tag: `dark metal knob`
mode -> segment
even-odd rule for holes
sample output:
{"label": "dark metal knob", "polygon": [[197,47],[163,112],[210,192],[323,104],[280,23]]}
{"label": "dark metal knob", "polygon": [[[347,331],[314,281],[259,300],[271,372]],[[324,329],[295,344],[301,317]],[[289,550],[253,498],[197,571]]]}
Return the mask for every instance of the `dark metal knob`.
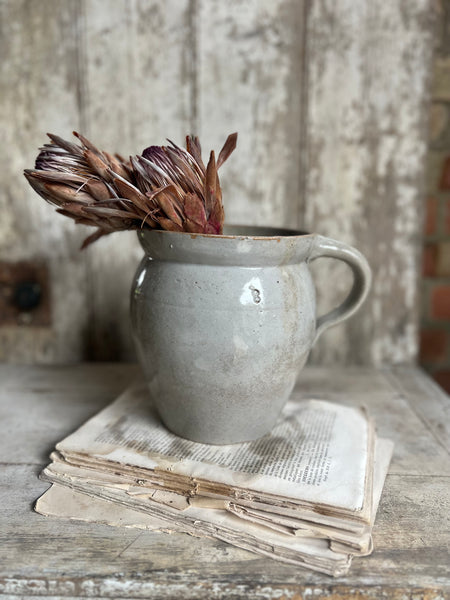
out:
{"label": "dark metal knob", "polygon": [[40,284],[34,281],[23,281],[17,283],[14,288],[13,301],[14,305],[21,311],[30,311],[38,307],[41,302],[42,296],[42,288]]}

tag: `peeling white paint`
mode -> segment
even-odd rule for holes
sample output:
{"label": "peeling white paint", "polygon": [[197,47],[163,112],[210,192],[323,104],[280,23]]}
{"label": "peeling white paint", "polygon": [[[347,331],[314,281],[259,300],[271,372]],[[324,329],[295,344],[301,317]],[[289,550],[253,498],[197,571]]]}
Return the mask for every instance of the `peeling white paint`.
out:
{"label": "peeling white paint", "polygon": [[[431,24],[428,17],[429,1],[415,0],[406,7],[396,2],[355,3],[349,0],[337,3],[329,2],[312,3],[308,24],[309,53],[307,63],[309,87],[307,130],[308,163],[306,175],[306,202],[305,219],[307,227],[355,245],[366,255],[374,270],[373,288],[367,304],[359,314],[340,327],[344,338],[337,347],[339,335],[335,332],[322,336],[313,358],[319,361],[407,362],[415,359],[417,348],[417,315],[419,267],[415,245],[420,237],[421,227],[420,208],[426,134],[427,89],[431,56]],[[335,287],[335,305],[342,289],[334,267],[324,265],[318,279],[319,295],[330,295],[329,289]],[[408,26],[406,28],[402,9],[407,11]]]}
{"label": "peeling white paint", "polygon": [[[128,323],[129,285],[142,253],[133,233],[103,239],[81,255],[77,249],[86,232],[56,214],[28,188],[21,171],[31,165],[47,130],[69,137],[72,129],[80,129],[105,149],[133,154],[168,137],[182,143],[185,133],[199,133],[205,152],[219,148],[230,131],[239,131],[238,148],[221,171],[227,222],[295,227],[318,232],[357,246],[367,257],[375,272],[371,297],[357,316],[323,335],[313,353],[313,361],[324,363],[412,361],[417,352],[417,242],[421,232],[420,205],[426,141],[427,90],[432,50],[430,0],[356,2],[349,0],[312,2],[307,5],[293,0],[207,1],[172,0],[149,2],[132,1],[63,3],[47,0],[30,12],[26,0],[0,2],[2,22],[7,23],[0,47],[4,58],[0,86],[2,101],[0,163],[4,166],[0,198],[0,248],[2,261],[38,257],[48,263],[52,276],[53,328],[37,332],[24,327],[1,330],[2,360],[75,362],[84,356],[89,337],[93,354],[101,358],[130,358],[134,355]],[[316,277],[321,304],[335,304],[348,288],[346,270],[329,261],[322,261]]]}

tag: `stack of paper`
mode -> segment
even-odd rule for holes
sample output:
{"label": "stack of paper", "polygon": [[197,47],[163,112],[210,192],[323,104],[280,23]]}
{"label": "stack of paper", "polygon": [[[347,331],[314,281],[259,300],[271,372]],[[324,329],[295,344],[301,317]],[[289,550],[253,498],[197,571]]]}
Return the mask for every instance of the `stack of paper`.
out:
{"label": "stack of paper", "polygon": [[363,410],[318,400],[291,400],[271,433],[253,442],[223,446],[206,445],[179,438],[164,427],[152,407],[145,386],[135,386],[58,445],[41,477],[55,484],[37,501],[36,510],[43,514],[167,531],[173,531],[217,538],[238,546],[276,559],[337,576],[347,573],[354,555],[368,555],[372,550],[372,528],[392,452],[392,442],[376,438],[373,424]]}

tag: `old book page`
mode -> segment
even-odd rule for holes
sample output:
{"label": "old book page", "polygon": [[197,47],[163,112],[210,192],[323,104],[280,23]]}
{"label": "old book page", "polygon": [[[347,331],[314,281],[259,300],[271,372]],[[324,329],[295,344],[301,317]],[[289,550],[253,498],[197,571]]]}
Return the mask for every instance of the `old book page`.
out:
{"label": "old book page", "polygon": [[[134,527],[167,532],[181,531],[193,535],[210,535],[258,553],[267,554],[279,560],[292,562],[333,575],[343,574],[350,567],[350,555],[355,553],[361,555],[370,553],[372,548],[369,528],[367,545],[363,544],[366,534],[360,538],[354,534],[349,536],[346,532],[333,528],[323,529],[312,523],[304,522],[310,529],[302,530],[303,545],[295,549],[283,547],[287,530],[279,529],[278,543],[270,553],[266,543],[272,538],[263,527],[256,531],[242,525],[247,534],[241,532],[242,538],[236,535],[236,522],[225,523],[225,529],[217,518],[221,511],[200,509],[198,516],[190,512],[189,519],[178,520],[158,517],[145,511],[149,498],[158,503],[183,511],[190,507],[185,496],[153,490],[153,497],[139,486],[120,485],[111,474],[95,473],[91,470],[84,470],[59,463],[60,471],[66,474],[66,485],[55,484],[38,501],[36,510],[42,514],[103,523],[118,526]],[[96,482],[112,488],[114,483],[121,491],[141,502],[141,510],[132,509],[121,503],[118,498],[113,502],[98,497],[75,491],[66,486],[72,480],[70,476],[83,475],[90,484]],[[393,448],[392,442],[385,440],[377,440],[376,446],[373,495],[373,514],[376,513]],[[323,539],[322,545],[310,542],[314,537]],[[206,519],[212,521],[206,529],[200,524]],[[218,504],[223,511],[225,504],[220,500]],[[52,465],[58,472],[58,461]],[[329,553],[329,549],[336,554],[333,558]],[[235,534],[230,536],[230,527],[234,530]],[[174,496],[178,496],[180,501],[174,501]],[[197,518],[193,525],[192,516]],[[260,517],[262,511],[256,511]],[[56,453],[53,458],[59,459]]]}
{"label": "old book page", "polygon": [[[199,522],[211,513],[202,509],[217,508],[228,511],[241,519],[255,523],[286,535],[313,537],[330,540],[343,545],[341,551],[367,555],[371,550],[371,527],[367,525],[358,532],[346,529],[345,520],[341,524],[336,517],[333,524],[323,524],[317,519],[318,515],[312,513],[303,519],[298,516],[289,516],[272,513],[270,505],[265,512],[260,508],[255,509],[219,499],[196,497],[192,499],[180,494],[135,484],[134,480],[109,473],[97,472],[65,463],[58,459],[58,454],[53,454],[55,461],[47,467],[42,475],[44,479],[111,500],[117,499],[124,507],[132,508],[157,516],[164,516],[164,506],[181,511],[185,511],[189,521],[195,507],[200,510]],[[377,440],[376,447],[373,495],[373,515],[376,512],[392,452],[392,443],[387,440]],[[114,490],[122,492],[118,498],[114,494]],[[184,515],[178,515],[178,519],[183,519]],[[170,518],[177,516],[169,513]],[[155,503],[162,506],[156,508]]]}
{"label": "old book page", "polygon": [[154,511],[155,502],[147,502],[147,511],[134,510],[126,506],[129,500],[123,490],[103,489],[99,486],[87,493],[65,485],[54,484],[37,502],[36,511],[42,514],[88,521],[92,520],[116,526],[136,527],[145,529],[185,533],[198,537],[213,537],[247,550],[299,566],[304,566],[334,576],[339,576],[348,572],[352,557],[349,553],[332,551],[326,540],[310,538],[299,539],[282,535],[253,523],[248,523],[222,510],[191,508],[188,512],[178,511],[165,506]]}
{"label": "old book page", "polygon": [[85,424],[80,429],[57,445],[58,451],[70,462],[90,464],[128,465],[128,469],[138,468],[153,472],[153,477],[166,485],[169,480],[188,483],[200,493],[209,492],[215,495],[234,493],[234,497],[263,498],[270,503],[272,499],[287,498],[292,502],[332,507],[339,514],[349,514],[370,523],[371,518],[372,492],[371,461],[373,457],[373,428],[364,411],[314,399],[288,403],[278,423],[270,434],[254,442],[224,446],[214,446],[192,442],[175,436],[164,427],[152,407],[145,387],[137,386],[128,390],[112,404]]}
{"label": "old book page", "polygon": [[[305,518],[283,515],[272,512],[270,507],[266,510],[244,506],[240,504],[232,502],[227,503],[227,510],[245,519],[256,522],[283,532],[288,535],[297,535],[304,536],[311,535],[328,539],[341,543],[345,551],[352,552],[356,554],[365,555],[369,554],[373,548],[371,533],[393,451],[393,443],[389,440],[376,438],[375,451],[372,508],[372,523],[355,532],[346,528],[345,521],[341,522],[337,519],[323,523],[321,518],[317,519],[317,515],[309,515]],[[206,501],[202,505],[207,506]]]}
{"label": "old book page", "polygon": [[97,523],[123,527],[146,529],[156,531],[168,531],[166,522],[147,514],[124,507],[120,505],[78,492],[67,487],[54,483],[36,502],[35,510],[43,515]]}

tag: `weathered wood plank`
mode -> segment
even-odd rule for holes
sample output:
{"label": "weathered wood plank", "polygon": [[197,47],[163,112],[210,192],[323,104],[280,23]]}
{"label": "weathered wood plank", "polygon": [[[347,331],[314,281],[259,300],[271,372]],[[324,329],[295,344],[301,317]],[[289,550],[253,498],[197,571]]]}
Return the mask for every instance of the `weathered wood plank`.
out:
{"label": "weathered wood plank", "polygon": [[29,393],[44,394],[49,391],[62,393],[63,398],[66,393],[74,391],[80,393],[80,402],[83,402],[84,394],[87,389],[98,395],[99,402],[103,401],[103,396],[110,394],[117,394],[133,379],[140,377],[140,370],[137,365],[124,363],[103,363],[86,363],[74,365],[26,365],[12,365],[0,363],[0,380],[2,384],[0,393],[6,395],[10,392],[19,395],[24,392]]}
{"label": "weathered wood plank", "polygon": [[[130,365],[96,365],[92,364],[74,368],[68,367],[41,367],[27,368],[0,364],[0,421],[2,425],[2,439],[0,443],[0,462],[8,455],[8,461],[20,464],[42,464],[47,462],[49,455],[56,443],[83,423],[116,397],[134,378],[139,377],[139,370]],[[27,429],[27,435],[23,436],[25,424]]]}
{"label": "weathered wood plank", "polygon": [[[448,498],[441,495],[448,487],[448,478],[425,478],[389,477],[387,483],[374,532],[376,551],[371,557],[355,560],[349,575],[336,580],[263,558],[219,542],[201,538],[193,540],[186,535],[176,534],[168,535],[51,519],[29,512],[34,500],[46,487],[36,479],[36,466],[5,468],[1,473],[3,510],[0,516],[0,594],[66,595],[119,597],[192,598],[235,598],[242,594],[263,598],[277,597],[284,589],[287,598],[306,593],[307,588],[322,589],[325,597],[333,592],[336,598],[344,597],[353,590],[362,596],[389,597],[390,590],[401,589],[406,597],[420,598],[420,589],[448,591],[450,574],[447,554],[448,532],[445,527],[449,507]],[[435,507],[435,519],[429,508],[430,504]],[[407,484],[409,494],[403,495]],[[22,493],[17,497],[18,487]]]}
{"label": "weathered wood plank", "polygon": [[[358,404],[364,394],[369,400],[369,408],[375,416],[381,435],[390,435],[395,442],[397,451],[385,486],[374,532],[376,550],[372,556],[354,561],[349,576],[336,580],[263,558],[216,541],[190,538],[183,535],[166,535],[46,518],[31,512],[32,503],[47,486],[36,478],[50,445],[108,401],[137,371],[130,365],[91,365],[73,367],[47,368],[0,365],[0,379],[3,384],[0,394],[2,433],[0,437],[0,454],[4,462],[0,474],[0,595],[29,597],[194,598],[298,598],[310,595],[320,598],[445,598],[450,592],[450,567],[448,556],[449,475],[442,458],[443,449],[432,432],[410,407],[411,397],[427,379],[417,370],[400,370],[394,376],[403,383],[401,391],[387,370],[306,368],[299,384],[299,395],[324,393],[322,397]],[[448,404],[442,396],[437,400],[431,387],[425,397],[437,418],[440,408]],[[23,441],[25,451],[23,455],[17,450],[19,440]],[[425,470],[421,461],[422,453],[430,465]],[[407,384],[416,377],[416,384]]]}
{"label": "weathered wood plank", "polygon": [[413,367],[401,366],[386,372],[393,382],[393,383],[403,394],[407,395],[410,405],[426,426],[432,431],[434,436],[450,454],[450,404],[448,400],[448,396],[445,391],[429,378]]}
{"label": "weathered wood plank", "polygon": [[[35,464],[46,460],[54,444],[119,394],[133,378],[141,376],[137,367],[124,364],[117,366],[91,364],[78,367],[42,368],[24,369],[0,364],[0,380],[2,381],[0,415],[5,430],[0,448],[11,448],[14,462]],[[302,372],[293,397],[300,399],[313,397],[341,403],[365,405],[376,423],[380,435],[398,440],[391,466],[391,473],[415,475],[450,475],[450,464],[448,453],[443,446],[435,444],[440,431],[439,424],[434,431],[417,411],[416,405],[422,404],[428,420],[433,413],[440,424],[449,403],[439,399],[437,392],[423,392],[427,379],[413,370],[398,375],[394,385],[389,371],[384,372],[371,369],[330,369],[309,367]],[[20,445],[15,443],[23,426],[23,414],[28,415],[31,421],[27,438]],[[37,447],[43,447],[43,452],[37,456],[32,450]],[[413,390],[411,383],[416,377],[417,381]],[[402,386],[410,385],[405,392]],[[425,406],[424,397],[429,398]]]}
{"label": "weathered wood plank", "polygon": [[198,121],[204,151],[219,150],[227,135],[235,130],[239,132],[238,147],[222,171],[223,195],[227,222],[234,223],[286,226],[299,225],[299,209],[302,203],[299,170],[302,154],[300,149],[302,97],[305,92],[305,83],[302,77],[303,13],[304,1],[280,0],[252,0],[247,2],[232,0],[228,2],[200,0],[196,17],[196,36],[198,40]]}
{"label": "weathered wood plank", "polygon": [[[138,154],[148,145],[164,143],[167,136],[182,144],[191,124],[191,36],[189,12],[190,0],[172,0],[163,2],[149,2],[145,0],[87,0],[82,3],[84,24],[82,41],[84,61],[82,68],[83,79],[82,102],[86,133],[102,148],[125,155]],[[127,232],[102,239],[87,251],[90,317],[89,357],[99,360],[128,359],[134,355],[129,322],[129,297],[132,279],[143,253],[133,232]]]}
{"label": "weathered wood plank", "polygon": [[411,367],[377,370],[362,368],[343,369],[320,367],[307,367],[300,373],[294,395],[298,397],[313,397],[341,403],[364,405],[376,423],[379,435],[398,441],[395,448],[390,470],[391,474],[428,475],[450,475],[449,449],[443,441],[447,418],[450,408],[448,397],[423,374],[418,369]]}
{"label": "weathered wood plank", "polygon": [[[305,178],[305,223],[307,227],[355,245],[368,257],[374,272],[374,284],[369,300],[359,314],[347,323],[325,334],[314,351],[314,360],[322,362],[363,363],[406,362],[415,360],[417,347],[419,253],[420,253],[422,186],[427,135],[427,106],[432,46],[432,13],[430,0],[357,2],[324,0],[310,3],[307,22],[307,70],[308,94],[306,147],[308,154]],[[329,265],[323,264],[319,278],[322,296],[336,301],[349,284],[342,271],[329,261]]]}
{"label": "weathered wood plank", "polygon": [[80,126],[79,98],[78,45],[79,3],[62,3],[57,0],[44,0],[32,6],[25,0],[6,0],[0,3],[0,95],[3,109],[0,113],[2,178],[0,192],[0,254],[3,261],[31,260],[40,262],[49,269],[51,284],[51,327],[13,326],[0,328],[0,360],[27,362],[47,362],[76,360],[82,355],[87,318],[86,299],[85,264],[78,251],[84,232],[66,219],[62,219],[33,192],[22,175],[22,169],[33,167],[38,148],[46,141],[45,132],[49,131],[68,136],[72,129]]}

